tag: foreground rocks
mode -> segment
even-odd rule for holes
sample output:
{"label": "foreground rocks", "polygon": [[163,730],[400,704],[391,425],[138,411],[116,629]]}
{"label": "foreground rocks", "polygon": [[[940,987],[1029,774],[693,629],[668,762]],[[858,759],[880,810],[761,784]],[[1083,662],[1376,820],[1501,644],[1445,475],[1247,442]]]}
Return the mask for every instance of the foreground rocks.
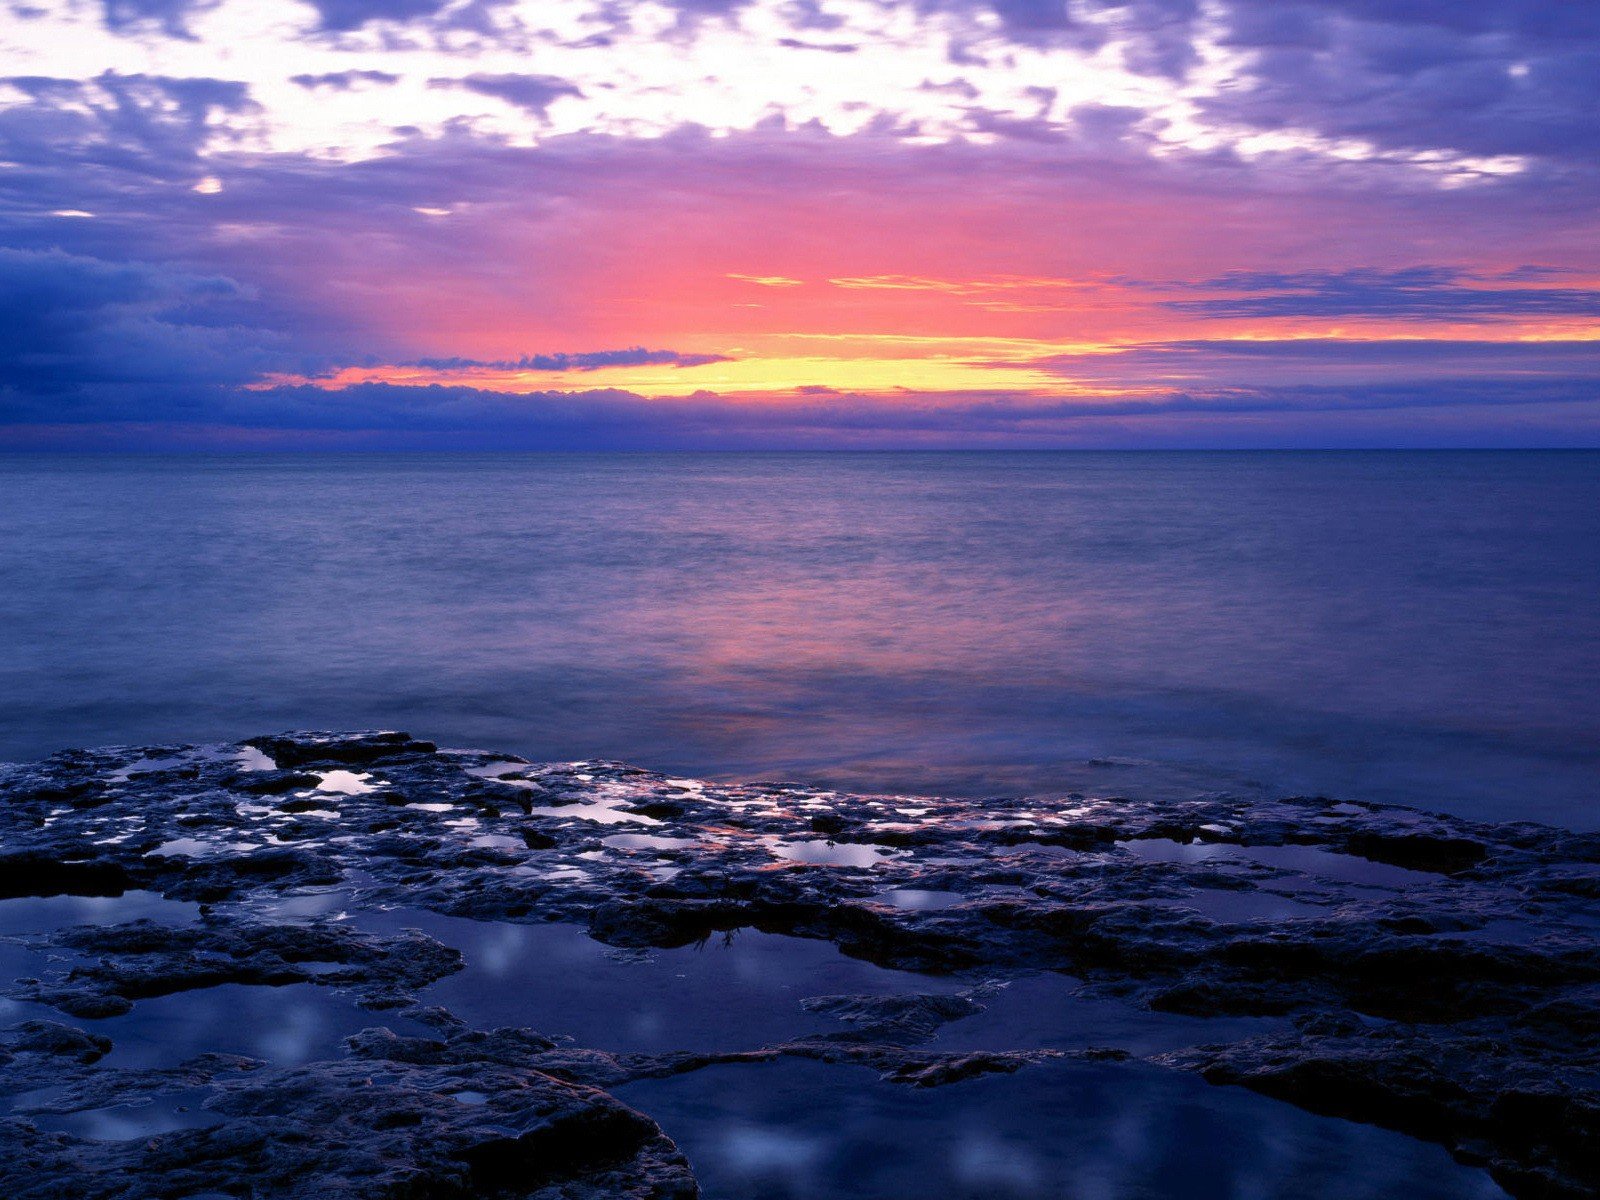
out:
{"label": "foreground rocks", "polygon": [[[691,1196],[689,1166],[652,1122],[606,1092],[627,1080],[788,1055],[865,1066],[896,1082],[925,1087],[1022,1069],[1053,1051],[935,1052],[927,1039],[983,1006],[983,987],[1025,971],[1066,972],[1094,995],[1155,1013],[1275,1018],[1270,1031],[1150,1054],[1148,1062],[1440,1143],[1520,1196],[1600,1194],[1600,838],[1527,824],[1485,825],[1397,808],[1298,798],[1267,804],[1208,797],[1181,804],[1073,797],[1061,802],[850,796],[790,785],[705,785],[611,763],[537,764],[376,733],[280,735],[234,746],[83,750],[0,771],[0,897],[155,895],[198,906],[192,924],[146,921],[18,934],[51,968],[6,985],[11,999],[91,1021],[126,1012],[144,1000],[227,983],[334,988],[374,1011],[400,1011],[435,1031],[421,1038],[376,1029],[352,1039],[343,1058],[288,1069],[220,1055],[143,1073],[105,1065],[106,1038],[54,1020],[32,1019],[0,1035],[0,1090],[18,1095],[52,1082],[57,1094],[24,1103],[0,1127],[0,1182],[20,1197],[228,1194],[261,1196]],[[718,1054],[615,1055],[557,1043],[533,1030],[470,1030],[420,994],[462,966],[458,951],[419,931],[376,932],[293,914],[293,898],[336,887],[359,909],[409,908],[488,921],[577,923],[619,950],[682,946],[742,928],[828,941],[859,959],[972,985],[920,996],[814,996],[807,1007],[839,1024],[838,1032]],[[33,1117],[198,1087],[216,1124],[127,1142],[89,1142],[40,1129]]]}
{"label": "foreground rocks", "polygon": [[[0,1124],[1,1175],[13,1196],[67,1200],[142,1200],[154,1196],[218,1193],[322,1200],[327,1197],[608,1197],[666,1200],[698,1195],[689,1166],[653,1122],[602,1092],[467,1049],[423,1063],[365,1043],[350,1061],[279,1071],[258,1071],[259,1063],[226,1060],[192,1064],[177,1081],[135,1073],[127,1079],[108,1078],[95,1094],[67,1101],[101,1104],[171,1086],[213,1085],[216,1126],[120,1142],[85,1142],[39,1131],[23,1119]],[[488,1097],[481,1105],[458,1098],[467,1092]]]}

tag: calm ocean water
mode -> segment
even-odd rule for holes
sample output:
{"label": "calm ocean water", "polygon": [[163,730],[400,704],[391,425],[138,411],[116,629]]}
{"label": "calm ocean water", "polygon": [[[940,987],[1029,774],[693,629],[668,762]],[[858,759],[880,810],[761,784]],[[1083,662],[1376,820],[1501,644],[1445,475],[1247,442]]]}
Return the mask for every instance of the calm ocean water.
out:
{"label": "calm ocean water", "polygon": [[614,757],[681,772],[963,792],[1311,791],[1595,827],[1600,819],[1600,453],[1450,453],[0,458],[0,758],[23,759],[72,745],[228,738],[288,727],[400,726],[449,744],[494,746],[538,758]]}

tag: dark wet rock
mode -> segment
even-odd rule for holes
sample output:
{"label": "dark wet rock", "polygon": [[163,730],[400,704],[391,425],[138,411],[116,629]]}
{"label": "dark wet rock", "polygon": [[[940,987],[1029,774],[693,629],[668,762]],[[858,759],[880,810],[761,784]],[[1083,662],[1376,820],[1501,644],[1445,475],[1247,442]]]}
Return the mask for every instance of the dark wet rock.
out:
{"label": "dark wet rock", "polygon": [[1592,1196],[1600,1159],[1600,1050],[1567,1042],[1565,1029],[1551,1031],[1573,1056],[1557,1066],[1545,1057],[1549,1048],[1537,1023],[1468,1022],[1441,1038],[1425,1028],[1408,1025],[1365,1026],[1358,1021],[1306,1021],[1296,1033],[1217,1047],[1204,1047],[1165,1056],[1168,1063],[1200,1071],[1211,1082],[1244,1086],[1322,1114],[1373,1122],[1445,1144],[1465,1161],[1485,1163],[1501,1183],[1517,1194],[1543,1197]]}
{"label": "dark wet rock", "polygon": [[639,1079],[670,1077],[711,1066],[768,1062],[784,1057],[869,1068],[888,1082],[923,1088],[946,1085],[987,1074],[1009,1074],[1035,1062],[1066,1057],[1104,1059],[1117,1052],[1093,1051],[1068,1054],[1058,1051],[941,1052],[912,1048],[909,1043],[925,1041],[939,1026],[981,1009],[968,998],[958,996],[828,997],[809,1007],[863,1023],[861,1028],[839,1035],[812,1036],[741,1051],[616,1054],[575,1047],[524,1029],[470,1030],[443,1016],[440,1037],[400,1036],[387,1029],[370,1029],[348,1040],[351,1055],[362,1059],[464,1069],[485,1061],[606,1089]]}
{"label": "dark wet rock", "polygon": [[[1268,802],[1208,796],[1181,803],[1076,796],[1064,801],[858,796],[784,784],[708,785],[609,762],[538,764],[486,753],[441,751],[401,733],[281,734],[227,747],[170,746],[70,752],[36,764],[0,767],[1,895],[109,895],[134,887],[207,906],[200,923],[175,929],[139,923],[41,934],[35,946],[65,957],[55,975],[15,986],[11,995],[86,1017],[124,1011],[144,998],[226,982],[340,986],[370,1006],[403,1006],[460,960],[439,941],[274,916],[279,902],[337,886],[353,908],[405,907],[482,921],[580,923],[598,940],[629,951],[693,945],[743,928],[821,940],[883,967],[958,978],[965,992],[813,998],[811,1009],[840,1023],[837,1032],[721,1054],[613,1055],[524,1030],[472,1031],[439,1010],[424,1010],[438,1037],[406,1040],[384,1030],[353,1040],[348,1060],[214,1080],[216,1129],[162,1134],[147,1147],[92,1148],[11,1122],[8,1189],[26,1196],[174,1194],[221,1187],[228,1154],[258,1196],[331,1194],[335,1160],[349,1162],[346,1195],[450,1196],[494,1187],[522,1196],[612,1178],[619,1196],[693,1186],[650,1122],[594,1091],[636,1078],[790,1056],[868,1067],[897,1082],[926,1087],[1023,1067],[1056,1051],[934,1051],[924,1041],[984,1003],[979,984],[1046,970],[1072,975],[1085,995],[1155,1012],[1276,1019],[1275,1032],[1160,1055],[1161,1064],[1439,1142],[1524,1196],[1600,1193],[1594,1114],[1600,1103],[1600,837],[1522,823],[1495,826],[1401,808],[1301,797]],[[491,1096],[490,1116],[446,1097],[452,1085]],[[558,1155],[545,1127],[569,1129],[573,1157]],[[0,1055],[54,1061],[0,1042]],[[375,1103],[354,1111],[357,1087]]]}
{"label": "dark wet rock", "polygon": [[436,749],[433,743],[417,740],[404,733],[386,731],[354,734],[306,734],[260,737],[244,743],[263,752],[281,768],[294,768],[320,764],[365,765],[433,753]]}
{"label": "dark wet rock", "polygon": [[932,1087],[945,1086],[990,1074],[1011,1074],[1041,1057],[1010,1053],[978,1052],[969,1054],[932,1057],[924,1061],[911,1061],[897,1066],[885,1073],[884,1078],[889,1081],[917,1087]]}
{"label": "dark wet rock", "polygon": [[[274,846],[225,858],[196,860],[181,857],[156,864],[146,863],[145,870],[159,872],[163,891],[171,897],[201,901],[223,901],[245,894],[269,889],[278,892],[335,885],[343,879],[344,871],[335,861],[314,851]],[[175,879],[172,864],[180,864]]]}
{"label": "dark wet rock", "polygon": [[279,795],[299,789],[314,788],[320,783],[320,776],[300,771],[284,770],[240,773],[227,781],[227,785],[231,790],[254,795]]}
{"label": "dark wet rock", "polygon": [[56,1021],[32,1020],[0,1031],[0,1093],[15,1094],[41,1088],[65,1084],[84,1076],[86,1068],[102,1059],[113,1047],[107,1038]]}
{"label": "dark wet rock", "polygon": [[1489,856],[1489,847],[1471,837],[1415,831],[1395,833],[1384,831],[1363,831],[1350,835],[1343,846],[1348,852],[1370,860],[1425,871],[1455,873],[1475,866]]}
{"label": "dark wet rock", "polygon": [[0,854],[0,899],[23,897],[46,897],[62,895],[119,896],[132,885],[127,872],[118,863],[101,861],[79,862],[40,852]]}
{"label": "dark wet rock", "polygon": [[263,925],[233,922],[174,928],[145,920],[117,926],[87,926],[60,932],[49,944],[80,954],[84,960],[51,978],[20,983],[11,993],[14,998],[47,1004],[78,1017],[101,1018],[127,1012],[136,1000],[229,983],[275,986],[308,983],[351,989],[368,1008],[393,1008],[410,1002],[416,990],[460,968],[460,953],[415,930],[388,937],[363,933],[342,924]]}
{"label": "dark wet rock", "polygon": [[66,1114],[119,1106],[138,1106],[155,1096],[207,1086],[226,1076],[258,1070],[265,1065],[259,1059],[208,1052],[170,1068],[109,1069],[68,1081],[56,1080],[59,1086],[47,1097],[19,1105],[15,1110],[25,1115]]}
{"label": "dark wet rock", "polygon": [[982,1012],[984,1006],[968,994],[904,994],[900,995],[853,995],[809,997],[803,1003],[803,1007],[812,1012],[824,1013],[856,1027],[848,1036],[861,1041],[912,1042],[925,1040],[947,1023]]}
{"label": "dark wet rock", "polygon": [[4,1056],[4,1065],[8,1066],[18,1057],[30,1054],[62,1058],[86,1064],[97,1060],[111,1049],[109,1040],[57,1022],[36,1020],[26,1022],[0,1033],[0,1056]]}
{"label": "dark wet rock", "polygon": [[215,1086],[208,1106],[216,1124],[121,1142],[87,1142],[41,1131],[21,1120],[0,1122],[0,1186],[19,1200],[129,1200],[210,1193],[281,1197],[286,1200],[513,1197],[535,1200],[687,1200],[699,1193],[686,1162],[653,1122],[599,1090],[490,1060],[464,1058],[448,1065],[420,1065],[399,1060],[356,1059],[240,1075],[226,1063],[196,1065],[182,1082],[204,1078]]}

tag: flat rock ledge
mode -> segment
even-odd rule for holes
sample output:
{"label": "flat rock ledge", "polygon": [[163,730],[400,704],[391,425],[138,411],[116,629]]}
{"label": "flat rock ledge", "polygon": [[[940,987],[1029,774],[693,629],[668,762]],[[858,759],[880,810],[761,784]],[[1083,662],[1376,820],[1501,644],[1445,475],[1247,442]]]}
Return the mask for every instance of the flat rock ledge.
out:
{"label": "flat rock ledge", "polygon": [[[620,1083],[723,1063],[796,1056],[864,1065],[906,1086],[939,1086],[1028,1065],[1061,1052],[935,1053],[925,1042],[982,1005],[983,987],[1025,972],[1060,972],[1094,995],[1154,1013],[1275,1018],[1272,1031],[1152,1054],[1144,1061],[1439,1143],[1519,1197],[1597,1196],[1600,1184],[1600,837],[1525,823],[1487,825],[1403,808],[1299,797],[1267,803],[1209,796],[1181,803],[1102,798],[964,800],[857,795],[783,784],[712,785],[609,762],[537,764],[490,752],[445,750],[398,732],[281,734],[234,744],[72,750],[36,764],[0,766],[0,898],[153,894],[197,905],[193,923],[72,926],[6,938],[51,956],[40,976],[0,982],[6,996],[60,1013],[0,1030],[0,1094],[44,1094],[0,1117],[0,1187],[19,1200],[221,1195],[260,1197],[687,1197],[699,1194],[689,1165],[652,1120],[609,1095]],[[972,982],[959,994],[815,997],[807,1005],[847,1026],[840,1033],[721,1054],[616,1055],[557,1042],[532,1029],[474,1030],[418,994],[462,966],[460,953],[421,932],[379,933],[283,913],[287,896],[342,886],[356,907],[422,909],[485,921],[575,923],[622,950],[682,946],[742,928],[822,940],[878,965]],[[373,1028],[348,1040],[343,1058],[286,1068],[216,1053],[153,1071],[106,1066],[109,1040],[66,1021],[123,1014],[142,1000],[230,983],[334,987],[372,1010],[398,1010],[432,1031],[412,1038]],[[88,1141],[41,1129],[35,1119],[198,1088],[215,1123],[124,1142]],[[1085,1047],[1083,1057],[1113,1060],[1126,1052]]]}

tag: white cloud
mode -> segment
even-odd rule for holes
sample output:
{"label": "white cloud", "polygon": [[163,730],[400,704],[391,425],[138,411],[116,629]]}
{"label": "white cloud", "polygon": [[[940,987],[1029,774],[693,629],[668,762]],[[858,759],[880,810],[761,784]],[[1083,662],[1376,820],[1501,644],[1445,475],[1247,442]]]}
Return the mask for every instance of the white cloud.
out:
{"label": "white cloud", "polygon": [[[727,15],[687,21],[681,9],[648,3],[630,6],[625,23],[605,19],[595,0],[520,0],[474,9],[474,25],[451,22],[462,3],[445,8],[437,19],[409,24],[379,21],[345,33],[321,32],[317,10],[295,0],[226,0],[190,14],[187,39],[154,30],[108,31],[95,3],[64,4],[31,19],[0,15],[0,54],[10,74],[89,78],[105,72],[228,79],[247,83],[259,113],[218,117],[211,148],[296,153],[339,161],[377,157],[406,129],[434,137],[456,128],[524,147],[554,135],[582,132],[653,138],[689,122],[723,135],[776,119],[844,134],[887,123],[912,141],[998,140],[1008,127],[1070,131],[1073,109],[1090,104],[1144,113],[1137,129],[1159,153],[1230,146],[1249,156],[1291,152],[1335,159],[1378,157],[1369,145],[1288,129],[1270,135],[1206,124],[1200,103],[1249,71],[1249,55],[1224,45],[1215,2],[1197,28],[1194,68],[1185,81],[1133,69],[1134,46],[1115,9],[1085,9],[1083,22],[1102,25],[1100,45],[1017,42],[988,9],[934,12],[905,0],[818,0],[828,26],[825,38],[787,0],[755,0]],[[471,74],[540,75],[569,81],[582,94],[554,98],[543,117],[503,99],[435,83]],[[1405,162],[1459,182],[1479,170],[1516,170],[1518,162],[1472,163],[1444,154]],[[308,87],[292,78],[379,69],[397,77],[393,83]],[[14,90],[0,104],[29,102]],[[850,52],[819,52],[819,42]]]}

